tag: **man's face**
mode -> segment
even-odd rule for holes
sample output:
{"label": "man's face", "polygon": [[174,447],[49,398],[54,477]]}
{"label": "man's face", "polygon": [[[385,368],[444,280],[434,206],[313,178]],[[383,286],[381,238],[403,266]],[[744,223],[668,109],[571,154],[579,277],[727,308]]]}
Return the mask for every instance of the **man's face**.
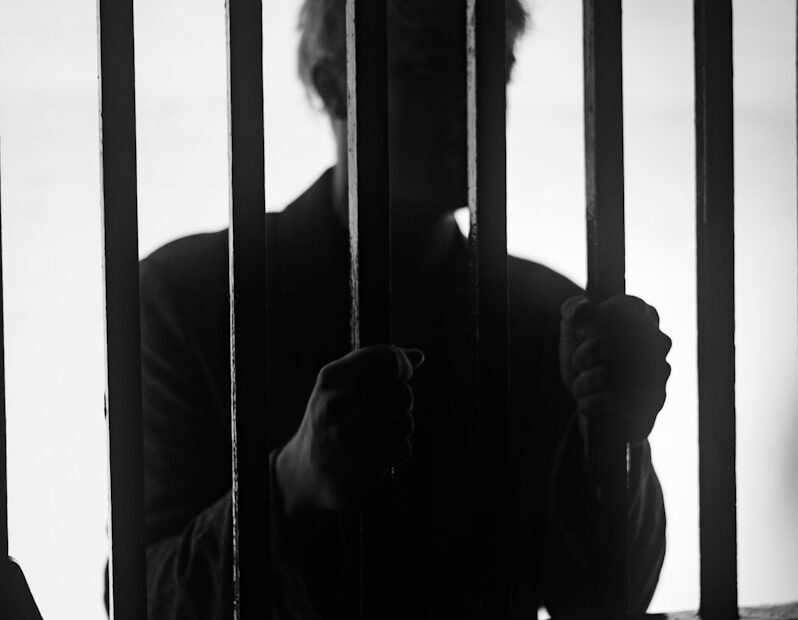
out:
{"label": "man's face", "polygon": [[396,19],[389,19],[388,36],[389,125],[391,196],[395,224],[419,224],[435,218],[467,205],[466,93],[465,14],[462,1],[426,2],[425,27],[421,29],[407,25]]}

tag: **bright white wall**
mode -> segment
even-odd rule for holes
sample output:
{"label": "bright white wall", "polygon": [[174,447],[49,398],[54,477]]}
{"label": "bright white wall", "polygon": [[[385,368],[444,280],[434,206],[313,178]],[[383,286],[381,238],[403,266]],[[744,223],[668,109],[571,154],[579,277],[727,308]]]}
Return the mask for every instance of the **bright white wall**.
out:
{"label": "bright white wall", "polygon": [[[96,15],[93,3],[62,0],[0,0],[0,124],[8,382],[11,553],[21,561],[45,618],[102,618],[101,580],[105,551],[105,451],[102,406],[103,385],[96,62]],[[798,462],[796,256],[794,6],[786,0],[736,1],[738,381],[740,572],[741,602],[753,603],[798,599]],[[654,606],[659,609],[693,608],[698,601],[695,364],[694,195],[692,101],[692,1],[634,0],[625,6],[625,46],[628,290],[655,304],[674,342],[669,400],[652,438],[669,514],[669,552]],[[136,1],[140,234],[142,255],[177,235],[223,227],[227,216],[224,3],[205,0]],[[535,28],[522,47],[511,95],[509,141],[510,251],[547,263],[584,284],[584,251],[581,83],[581,13],[579,0],[534,0]],[[280,209],[333,161],[326,119],[308,106],[293,65],[297,0],[265,3],[267,208]]]}

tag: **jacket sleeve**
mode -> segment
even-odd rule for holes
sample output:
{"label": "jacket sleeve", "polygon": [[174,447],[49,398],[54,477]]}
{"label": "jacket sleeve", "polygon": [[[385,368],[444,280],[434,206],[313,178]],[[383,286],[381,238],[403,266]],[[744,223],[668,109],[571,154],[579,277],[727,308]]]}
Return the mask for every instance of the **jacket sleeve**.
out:
{"label": "jacket sleeve", "polygon": [[[156,262],[144,260],[141,271],[142,376],[145,484],[145,522],[148,611],[150,620],[220,619],[233,617],[232,563],[231,456],[229,416],[224,400],[215,393],[213,377],[194,338],[188,331],[178,303],[173,282],[169,283]],[[272,570],[261,577],[272,581],[275,618],[316,618],[293,558],[293,545],[273,480],[275,450],[270,456],[264,451],[263,475],[272,483]]]}
{"label": "jacket sleeve", "polygon": [[[556,454],[546,506],[549,532],[546,559],[548,580],[545,585],[544,602],[553,617],[583,617],[593,606],[593,579],[589,558],[591,529],[590,510],[594,492],[589,485],[584,427],[574,414]],[[630,610],[634,613],[644,612],[650,603],[657,585],[665,553],[665,512],[661,488],[652,464],[650,447],[647,440],[631,445],[627,522],[628,526],[630,591]]]}

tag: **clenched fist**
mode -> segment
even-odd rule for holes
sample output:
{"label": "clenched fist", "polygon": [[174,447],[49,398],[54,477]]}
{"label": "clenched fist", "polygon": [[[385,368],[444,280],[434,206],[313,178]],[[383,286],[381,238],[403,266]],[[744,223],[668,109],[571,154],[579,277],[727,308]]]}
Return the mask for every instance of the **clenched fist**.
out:
{"label": "clenched fist", "polygon": [[671,339],[659,329],[659,318],[655,309],[637,297],[618,295],[596,305],[584,296],[571,297],[561,307],[561,329],[559,351],[561,377],[577,404],[579,414],[587,418],[597,415],[605,416],[609,423],[618,425],[618,430],[628,443],[646,439],[653,427],[657,415],[664,403],[666,383],[670,373],[670,366],[665,360],[671,345]]}
{"label": "clenched fist", "polygon": [[378,345],[361,348],[321,368],[298,430],[278,455],[276,477],[283,496],[286,513],[291,514],[310,509],[335,510],[350,510],[358,507],[367,492],[377,486],[389,466],[406,461],[411,453],[410,439],[413,429],[413,393],[409,383],[414,370],[424,360],[421,351],[386,345]]}

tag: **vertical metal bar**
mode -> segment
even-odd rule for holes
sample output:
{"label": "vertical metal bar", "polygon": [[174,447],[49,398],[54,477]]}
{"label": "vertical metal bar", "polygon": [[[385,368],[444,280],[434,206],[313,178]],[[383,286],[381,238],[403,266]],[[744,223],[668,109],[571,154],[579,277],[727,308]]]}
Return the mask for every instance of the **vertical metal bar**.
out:
{"label": "vertical metal bar", "polygon": [[106,385],[107,420],[109,437],[111,538],[110,565],[110,610],[113,618],[139,620],[146,617],[146,591],[143,526],[144,522],[142,444],[138,249],[133,12],[132,0],[98,0],[100,63],[100,116],[105,285]]}
{"label": "vertical metal bar", "polygon": [[470,226],[471,280],[475,302],[473,306],[476,350],[476,404],[482,445],[479,454],[485,454],[478,487],[481,498],[478,504],[481,539],[478,543],[483,589],[481,616],[493,619],[508,618],[511,614],[509,552],[510,496],[508,487],[509,469],[507,458],[508,432],[508,327],[506,199],[506,119],[505,66],[507,55],[505,36],[505,3],[491,0],[468,0],[466,8],[468,188]]}
{"label": "vertical metal bar", "polygon": [[390,207],[389,202],[387,63],[386,0],[347,0],[347,68],[349,211],[352,306],[352,348],[391,341]]}
{"label": "vertical metal bar", "polygon": [[[348,184],[349,202],[351,317],[351,341],[353,350],[362,346],[392,343],[391,261],[391,236],[389,190],[388,139],[387,43],[386,0],[346,0]],[[360,516],[360,583],[354,595],[360,597],[359,617],[386,619],[394,617],[395,606],[392,602],[394,587],[390,568],[392,559],[391,534],[393,530],[394,500],[390,485],[378,490]]]}
{"label": "vertical metal bar", "polygon": [[271,618],[271,579],[262,577],[264,562],[270,567],[271,537],[269,480],[263,471],[267,460],[265,447],[269,446],[266,361],[267,329],[263,86],[262,29],[262,8],[260,0],[227,0],[228,92],[230,203],[229,250],[230,280],[232,474],[234,618]]}
{"label": "vertical metal bar", "polygon": [[701,616],[707,620],[725,620],[737,617],[736,511],[735,456],[734,242],[734,182],[732,12],[732,0],[718,1],[696,0],[694,6],[695,34],[697,200],[697,274],[700,514],[701,588]]}
{"label": "vertical metal bar", "polygon": [[[2,247],[2,186],[0,182],[0,561],[7,557],[9,549],[8,528],[7,463],[7,435],[5,387],[6,389],[5,376],[4,320],[3,262]],[[2,168],[2,159],[0,155],[0,171]]]}
{"label": "vertical metal bar", "polygon": [[[624,183],[621,0],[583,0],[585,138],[588,258],[588,294],[596,303],[625,292]],[[624,617],[628,610],[627,488],[628,445],[597,417],[590,424],[591,467],[598,497],[595,509],[592,549],[597,611],[600,616]]]}

